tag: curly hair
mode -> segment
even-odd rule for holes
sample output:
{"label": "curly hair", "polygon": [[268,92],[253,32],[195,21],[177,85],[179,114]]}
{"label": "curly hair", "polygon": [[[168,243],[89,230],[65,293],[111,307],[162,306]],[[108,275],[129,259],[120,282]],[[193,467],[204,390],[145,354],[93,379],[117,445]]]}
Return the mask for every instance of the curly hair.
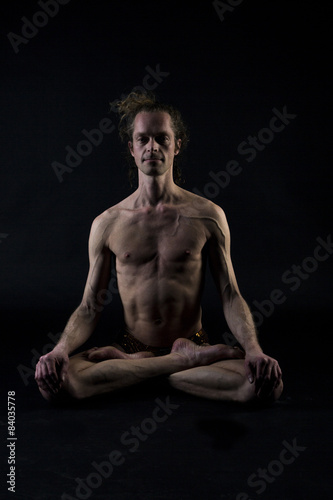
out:
{"label": "curly hair", "polygon": [[[171,124],[175,137],[175,141],[181,139],[181,153],[185,148],[189,140],[189,134],[180,112],[174,106],[160,102],[152,92],[143,92],[133,91],[123,99],[110,103],[111,109],[115,109],[118,113],[120,117],[118,128],[120,137],[123,142],[132,141],[134,126],[134,121],[137,114],[141,112],[153,112],[160,111],[167,112],[171,118]],[[137,175],[137,168],[131,154],[127,151],[126,157],[129,163],[129,169],[128,176],[132,187]],[[179,185],[183,183],[181,171],[177,160],[179,155],[174,158],[174,182]]]}

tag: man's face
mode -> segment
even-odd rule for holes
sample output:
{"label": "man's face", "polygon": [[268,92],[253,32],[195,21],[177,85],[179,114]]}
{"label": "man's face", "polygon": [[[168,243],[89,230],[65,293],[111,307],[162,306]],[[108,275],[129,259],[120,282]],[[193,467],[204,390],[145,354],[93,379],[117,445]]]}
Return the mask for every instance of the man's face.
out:
{"label": "man's face", "polygon": [[133,138],[133,142],[129,142],[128,145],[131,153],[139,170],[147,175],[154,176],[162,175],[172,167],[175,155],[179,152],[181,140],[179,140],[175,144],[175,137],[171,125],[171,116],[166,112],[141,112],[136,115],[134,123]]}

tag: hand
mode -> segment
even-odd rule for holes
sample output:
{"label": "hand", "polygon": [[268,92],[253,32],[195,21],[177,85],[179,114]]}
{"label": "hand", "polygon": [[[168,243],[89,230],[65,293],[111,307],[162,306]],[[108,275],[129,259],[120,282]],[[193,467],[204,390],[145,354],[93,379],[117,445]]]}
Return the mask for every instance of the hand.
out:
{"label": "hand", "polygon": [[279,385],[282,379],[282,372],[278,363],[275,359],[268,356],[261,352],[253,354],[253,353],[246,354],[245,359],[245,366],[246,374],[250,382],[251,383],[255,383],[255,391],[257,396],[263,399],[270,396]]}
{"label": "hand", "polygon": [[35,375],[35,379],[39,387],[52,395],[56,395],[59,391],[67,375],[69,360],[68,354],[62,350],[55,347],[51,352],[43,356],[41,356],[36,366]]}

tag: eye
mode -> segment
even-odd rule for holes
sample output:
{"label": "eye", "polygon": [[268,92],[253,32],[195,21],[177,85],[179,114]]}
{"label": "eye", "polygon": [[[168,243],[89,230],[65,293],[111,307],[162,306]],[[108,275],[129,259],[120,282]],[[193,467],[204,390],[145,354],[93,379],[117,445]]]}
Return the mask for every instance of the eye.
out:
{"label": "eye", "polygon": [[162,144],[168,142],[169,139],[167,135],[160,135],[162,136],[158,136],[156,139],[158,143]]}

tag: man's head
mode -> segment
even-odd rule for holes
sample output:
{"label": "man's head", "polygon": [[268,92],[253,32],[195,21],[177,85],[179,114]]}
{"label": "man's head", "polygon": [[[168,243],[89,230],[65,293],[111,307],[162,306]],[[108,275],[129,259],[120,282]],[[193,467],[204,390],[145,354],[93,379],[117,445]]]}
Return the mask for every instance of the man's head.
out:
{"label": "man's head", "polygon": [[173,164],[174,172],[174,179],[177,184],[181,184],[181,174],[176,159],[181,151],[185,150],[188,140],[188,134],[180,113],[177,109],[170,105],[159,102],[153,94],[132,92],[124,100],[115,102],[120,116],[119,131],[121,139],[129,145],[130,170],[129,175],[131,184],[136,175],[137,167],[146,172],[153,168],[158,168],[161,172]]}
{"label": "man's head", "polygon": [[132,136],[132,140],[128,141],[129,150],[139,170],[146,175],[159,176],[172,169],[175,157],[179,153],[181,146],[181,139],[176,139],[173,129],[170,115],[164,111],[141,111],[136,116],[134,120]]}

